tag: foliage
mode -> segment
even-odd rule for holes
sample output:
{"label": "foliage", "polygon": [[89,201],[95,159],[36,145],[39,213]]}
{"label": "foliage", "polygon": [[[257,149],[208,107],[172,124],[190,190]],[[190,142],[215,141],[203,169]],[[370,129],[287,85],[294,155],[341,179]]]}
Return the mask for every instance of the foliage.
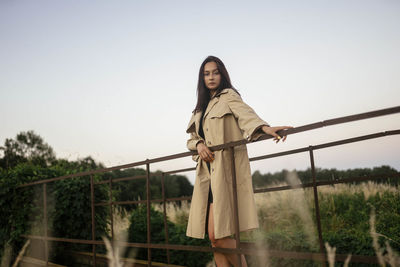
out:
{"label": "foliage", "polygon": [[[355,185],[349,184],[341,184],[333,186],[322,186],[318,188],[321,224],[324,241],[337,248],[336,253],[340,254],[365,255],[376,255],[372,242],[370,230],[370,215],[373,206],[376,211],[376,229],[379,234],[379,240],[381,247],[386,247],[385,240],[396,251],[400,251],[400,203],[400,193],[397,186],[393,186],[369,182]],[[318,242],[310,242],[307,232],[312,233],[317,238],[315,209],[312,189],[298,189],[256,194],[256,200],[261,227],[258,234],[257,238],[250,236],[243,236],[242,240],[261,240],[270,249],[296,251],[319,252]],[[277,258],[270,258],[271,266],[312,266],[308,261],[300,262],[292,260],[284,260]],[[302,204],[308,210],[312,220],[310,225],[301,216],[304,211]],[[352,263],[352,266],[363,266],[365,265]]]}
{"label": "foliage", "polygon": [[[23,244],[23,239],[19,236],[26,233],[30,227],[31,223],[30,216],[37,213],[38,210],[32,201],[34,192],[33,193],[33,188],[16,189],[16,186],[22,183],[22,179],[27,181],[27,177],[20,176],[17,174],[29,172],[32,167],[30,164],[25,164],[20,166],[11,173],[0,168],[0,209],[2,213],[0,217],[0,253],[3,253],[4,249],[7,244],[14,248],[21,248]],[[4,256],[0,254],[1,258]]]}
{"label": "foliage", "polygon": [[381,238],[381,246],[384,246],[384,240],[388,241],[391,247],[399,252],[400,248],[400,236],[397,234],[400,233],[400,193],[383,192],[370,197],[366,200],[363,193],[351,194],[319,195],[320,201],[321,221],[324,241],[337,248],[336,252],[343,254],[375,255],[371,239],[369,220],[371,212],[371,208],[374,207],[376,211],[376,229],[378,233],[391,239]]}
{"label": "foliage", "polygon": [[[0,221],[0,258],[6,243],[13,247],[13,258],[22,245],[23,239],[20,234],[28,234],[43,235],[43,189],[42,185],[23,188],[17,188],[20,184],[46,179],[97,169],[104,168],[103,164],[97,162],[91,157],[71,161],[64,159],[57,159],[53,150],[41,137],[32,131],[18,133],[15,139],[6,139],[4,146],[0,147],[2,154],[0,158],[0,207],[2,214]],[[90,176],[85,176],[57,181],[47,184],[47,202],[49,235],[58,237],[84,239],[91,239],[91,222]],[[146,193],[146,179],[137,179],[131,181],[116,183],[113,187],[113,199],[123,200],[145,199]],[[191,195],[193,187],[185,176],[174,175],[170,176],[166,175],[165,180],[165,187],[166,197],[175,197]],[[108,235],[108,209],[103,206],[96,207],[95,215],[96,219],[96,239],[100,239],[102,235]],[[129,169],[116,171],[94,176],[95,181],[118,178],[145,175],[146,171],[142,169]],[[151,173],[151,184],[150,189],[152,198],[161,198],[161,172]],[[104,184],[95,185],[95,202],[108,201],[109,197],[108,187]],[[56,246],[54,251],[63,250],[65,243],[55,242]],[[75,246],[68,245],[70,249]]]}
{"label": "foliage", "polygon": [[[173,250],[169,253],[171,253],[171,262],[175,264],[189,266],[199,267],[206,266],[206,263],[210,262],[213,257],[212,253],[199,252],[189,251],[183,251]],[[187,225],[180,225],[178,224],[170,230],[169,237],[169,241],[171,244],[175,244],[193,246],[203,246],[210,247],[210,241],[208,241],[208,236],[206,235],[205,239],[199,239],[191,238],[186,236],[186,231]]]}
{"label": "foliage", "polygon": [[[11,169],[5,170],[1,168],[0,185],[0,209],[4,212],[0,218],[0,248],[2,252],[6,242],[10,244],[13,248],[13,256],[17,253],[22,246],[24,241],[20,234],[44,234],[42,229],[43,223],[43,184],[21,188],[17,188],[20,184],[62,176],[78,171],[88,170],[92,167],[86,165],[88,159],[68,164],[74,169],[67,169],[68,165],[64,162],[48,167],[44,167],[36,165],[31,162],[21,163]],[[86,177],[69,179],[47,184],[47,190],[48,222],[49,230],[53,236],[74,238],[91,239],[91,225],[90,190],[90,180]],[[107,229],[106,212],[105,208],[96,208],[96,235],[99,237],[106,234]],[[104,199],[107,193],[103,184],[96,187],[96,202],[101,201],[98,199]],[[63,243],[54,243],[61,246]]]}
{"label": "foliage", "polygon": [[[104,179],[114,179],[126,177],[132,177],[145,176],[143,178],[120,182],[113,184],[113,196],[120,201],[140,200],[146,199],[146,170],[139,168],[132,168],[130,169],[113,171],[113,172],[104,174]],[[165,175],[164,181],[165,183],[165,194],[166,198],[189,196],[192,194],[193,188],[186,176],[178,175]],[[161,177],[162,173],[158,171],[150,174],[150,191],[151,199],[162,199],[162,194]],[[126,206],[127,211],[136,207],[136,205]]]}
{"label": "foliage", "polygon": [[17,135],[15,139],[6,138],[5,142],[4,147],[0,147],[0,150],[2,150],[4,155],[0,160],[0,167],[7,169],[14,167],[20,163],[27,162],[31,162],[35,165],[46,166],[50,165],[56,160],[55,154],[52,148],[38,135],[33,132],[35,131],[28,131],[26,132],[21,132]]}
{"label": "foliage", "polygon": [[[147,241],[147,210],[146,205],[139,205],[132,213],[130,218],[129,237],[129,242],[146,243]],[[188,266],[205,266],[212,258],[211,253],[206,253],[186,251],[176,251],[170,250],[170,255],[171,263]],[[209,242],[205,239],[194,239],[186,236],[186,225],[176,225],[167,220],[168,227],[169,241],[170,244],[188,245],[197,246],[209,246]],[[151,218],[150,222],[151,232],[151,243],[165,243],[165,235],[163,214],[151,207]],[[157,250],[151,249],[152,260],[162,262],[167,262],[166,250]],[[147,259],[147,249],[139,249],[138,251],[137,258]]]}

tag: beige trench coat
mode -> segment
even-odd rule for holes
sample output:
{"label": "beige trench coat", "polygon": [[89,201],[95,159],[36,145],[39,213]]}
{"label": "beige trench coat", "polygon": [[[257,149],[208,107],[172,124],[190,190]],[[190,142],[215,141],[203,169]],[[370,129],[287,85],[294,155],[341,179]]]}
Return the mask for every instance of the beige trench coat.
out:
{"label": "beige trench coat", "polygon": [[[229,150],[215,151],[214,161],[210,163],[210,173],[206,164],[198,155],[192,157],[197,162],[196,171],[196,177],[192,199],[186,235],[195,238],[204,238],[206,221],[209,189],[210,182],[213,195],[214,233],[217,240],[235,233],[232,186],[231,154]],[[203,125],[205,140],[199,135],[199,125],[202,112],[197,112],[192,115],[187,130],[190,135],[187,145],[189,150],[196,150],[196,146],[199,141],[203,140],[207,146],[212,146],[245,139],[253,141],[262,135],[261,126],[268,124],[257,116],[254,110],[242,101],[241,97],[232,89],[227,88],[211,99],[205,112],[203,120]],[[250,167],[246,145],[235,146],[235,163],[238,199],[239,230],[243,231],[258,228],[258,220],[253,191]]]}

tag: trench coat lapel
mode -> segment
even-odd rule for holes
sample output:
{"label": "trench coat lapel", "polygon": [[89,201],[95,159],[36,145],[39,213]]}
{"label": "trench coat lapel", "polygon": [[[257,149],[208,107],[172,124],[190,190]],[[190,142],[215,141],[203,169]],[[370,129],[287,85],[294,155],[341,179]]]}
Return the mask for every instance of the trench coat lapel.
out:
{"label": "trench coat lapel", "polygon": [[210,111],[214,106],[214,105],[218,103],[219,99],[219,97],[213,97],[215,98],[211,99],[208,105],[203,118],[203,123],[205,118],[207,116]]}
{"label": "trench coat lapel", "polygon": [[[202,115],[202,111],[199,111],[192,115],[192,117],[188,125],[186,132],[188,133],[192,132],[192,127],[195,127],[195,131],[198,136],[199,134],[200,119]],[[203,121],[204,123],[204,119],[208,114],[213,107],[218,103],[220,95],[228,92],[228,90],[226,89],[224,89],[212,98],[209,103],[205,111],[204,118],[203,116]]]}
{"label": "trench coat lapel", "polygon": [[204,118],[207,116],[210,111],[214,106],[215,105],[219,102],[219,97],[220,95],[228,92],[228,89],[225,89],[221,91],[213,97],[210,101],[206,110],[203,118],[203,122],[204,122]]}

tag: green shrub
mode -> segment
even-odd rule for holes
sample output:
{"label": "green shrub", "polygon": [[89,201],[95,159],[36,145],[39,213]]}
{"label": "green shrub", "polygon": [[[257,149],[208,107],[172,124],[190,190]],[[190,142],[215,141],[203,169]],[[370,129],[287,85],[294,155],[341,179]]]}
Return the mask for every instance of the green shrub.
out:
{"label": "green shrub", "polygon": [[376,209],[376,231],[380,234],[390,238],[380,238],[381,246],[384,246],[384,241],[387,240],[392,248],[398,251],[400,250],[400,236],[397,234],[400,233],[400,193],[381,192],[366,199],[363,193],[347,194],[319,195],[320,201],[320,209],[323,238],[324,241],[337,248],[336,253],[343,254],[376,255],[372,245],[372,238],[371,238],[369,221],[372,207]]}
{"label": "green shrub", "polygon": [[[139,205],[132,213],[130,218],[129,237],[129,242],[146,243],[147,241],[147,210],[146,205]],[[203,267],[213,258],[211,253],[194,252],[190,251],[178,251],[170,250],[170,258],[172,264],[176,264],[197,267],[195,266]],[[172,222],[168,221],[169,244],[201,246],[210,246],[208,239],[195,239],[186,236],[186,225],[174,225]],[[165,235],[163,213],[155,210],[151,207],[151,243],[165,243]],[[166,250],[152,249],[152,261],[167,262]],[[147,249],[138,249],[136,257],[138,258],[147,260]]]}
{"label": "green shrub", "polygon": [[[32,214],[37,214],[38,209],[34,202],[32,201],[34,193],[33,188],[28,188],[16,189],[16,187],[27,179],[18,175],[19,173],[24,172],[31,168],[31,166],[20,166],[20,168],[12,173],[1,169],[0,180],[0,209],[2,213],[0,217],[0,252],[2,254],[7,243],[13,249],[11,252],[11,259],[15,258],[16,251],[22,247],[24,240],[21,236],[22,234],[26,234],[31,227]],[[5,256],[0,254],[1,257]]]}
{"label": "green shrub", "polygon": [[[13,260],[26,240],[20,236],[23,234],[43,235],[43,184],[27,187],[17,188],[17,186],[30,182],[57,177],[72,173],[73,170],[68,169],[64,166],[56,165],[49,167],[41,167],[29,162],[19,164],[12,169],[5,170],[1,169],[0,176],[0,208],[2,212],[0,219],[0,251],[3,252],[5,244],[8,243],[12,248],[11,260]],[[64,238],[68,238],[91,239],[91,217],[90,182],[87,177],[81,177],[48,183],[47,188],[48,225],[49,235]],[[107,215],[105,207],[96,207],[96,235],[99,240],[101,235],[107,235]],[[98,202],[107,196],[106,186],[100,185],[96,187],[95,201]],[[62,251],[66,243],[54,242],[53,250],[56,255],[58,250]]]}

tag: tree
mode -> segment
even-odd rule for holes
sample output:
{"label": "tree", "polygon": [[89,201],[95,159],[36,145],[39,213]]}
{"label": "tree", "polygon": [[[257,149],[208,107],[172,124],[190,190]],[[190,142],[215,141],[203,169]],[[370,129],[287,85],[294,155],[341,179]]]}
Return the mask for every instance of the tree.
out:
{"label": "tree", "polygon": [[20,163],[25,162],[31,162],[36,165],[39,165],[45,167],[51,165],[56,159],[55,153],[52,148],[48,144],[44,142],[43,138],[31,130],[26,132],[21,132],[17,135],[15,139],[6,138],[4,146],[0,147],[0,151],[3,151],[3,156],[0,160],[0,167],[5,169],[9,169],[14,167]]}

